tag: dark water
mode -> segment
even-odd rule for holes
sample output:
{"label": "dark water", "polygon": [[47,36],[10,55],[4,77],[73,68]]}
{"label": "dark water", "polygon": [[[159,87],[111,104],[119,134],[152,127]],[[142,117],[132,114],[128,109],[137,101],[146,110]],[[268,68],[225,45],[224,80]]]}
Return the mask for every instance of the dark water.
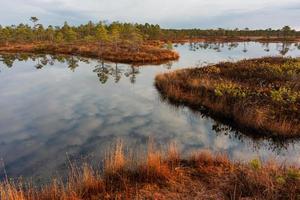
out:
{"label": "dark water", "polygon": [[103,155],[108,146],[117,138],[121,138],[130,146],[144,146],[151,136],[158,144],[166,144],[175,140],[183,152],[187,152],[197,149],[209,149],[216,152],[226,152],[235,160],[246,160],[259,157],[263,159],[272,159],[300,164],[300,141],[291,141],[279,142],[261,138],[255,139],[234,131],[228,127],[185,107],[177,108],[161,100],[158,93],[153,85],[156,74],[186,67],[202,66],[211,63],[227,60],[234,60],[271,55],[300,56],[300,45],[292,44],[229,43],[225,44],[208,44],[201,43],[180,45],[174,48],[180,53],[181,57],[179,61],[158,66],[151,66],[135,67],[124,64],[104,63],[96,60],[67,57],[36,56],[27,59],[26,56],[1,56],[3,61],[0,65],[0,155],[1,160],[0,174],[4,175],[3,161],[8,177],[16,177],[20,176],[45,178],[61,172],[66,168],[67,158],[92,160],[96,163],[103,159]]}

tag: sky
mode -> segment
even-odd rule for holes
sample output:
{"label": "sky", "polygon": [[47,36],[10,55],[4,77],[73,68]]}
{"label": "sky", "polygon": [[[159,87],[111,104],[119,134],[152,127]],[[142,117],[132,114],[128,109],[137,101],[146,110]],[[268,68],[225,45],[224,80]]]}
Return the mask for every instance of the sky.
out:
{"label": "sky", "polygon": [[29,23],[30,16],[35,16],[39,18],[41,23],[45,25],[62,25],[65,20],[71,24],[76,25],[84,23],[90,20],[96,22],[105,20],[109,22],[113,21],[147,23],[159,24],[164,28],[243,28],[247,27],[252,29],[279,28],[288,25],[295,29],[300,30],[300,0],[0,0],[0,24],[5,25],[24,23]]}

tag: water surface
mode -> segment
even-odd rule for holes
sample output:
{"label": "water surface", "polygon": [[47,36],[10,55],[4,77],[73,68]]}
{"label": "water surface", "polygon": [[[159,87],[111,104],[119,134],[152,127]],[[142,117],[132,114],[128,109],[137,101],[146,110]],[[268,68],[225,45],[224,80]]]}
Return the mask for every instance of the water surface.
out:
{"label": "water surface", "polygon": [[117,138],[122,138],[129,147],[144,147],[151,136],[158,144],[166,144],[172,141],[176,141],[183,152],[189,152],[196,149],[209,149],[215,152],[225,152],[234,160],[246,160],[258,157],[264,159],[270,158],[300,164],[300,144],[298,140],[281,142],[261,138],[255,139],[247,136],[242,133],[238,133],[230,128],[185,107],[177,108],[162,100],[154,86],[154,78],[156,74],[187,67],[198,67],[221,61],[260,57],[271,55],[300,56],[300,45],[294,44],[264,44],[252,42],[248,43],[212,43],[178,44],[175,48],[180,54],[180,60],[157,66],[148,66],[136,67],[124,64],[104,63],[98,60],[86,59],[75,57],[44,56],[6,55],[1,56],[0,73],[0,154],[1,160],[0,175],[4,176],[4,162],[6,172],[9,177],[25,176],[43,179],[58,173],[63,173],[68,159],[76,160],[85,159],[98,163],[102,160],[106,149]]}

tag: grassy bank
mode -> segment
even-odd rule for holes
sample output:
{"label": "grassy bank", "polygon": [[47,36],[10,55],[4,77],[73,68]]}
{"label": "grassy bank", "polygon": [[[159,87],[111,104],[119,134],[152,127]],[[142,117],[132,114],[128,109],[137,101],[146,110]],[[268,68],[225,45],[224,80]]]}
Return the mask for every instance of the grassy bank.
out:
{"label": "grassy bank", "polygon": [[163,48],[157,43],[144,43],[140,45],[134,46],[129,43],[124,42],[114,43],[81,43],[83,42],[71,43],[56,44],[54,43],[45,42],[41,43],[13,43],[0,46],[0,53],[28,53],[51,54],[57,54],[74,55],[92,58],[100,58],[109,61],[121,63],[142,64],[158,64],[166,62],[172,60],[176,60],[179,58],[179,54],[175,51],[169,50]]}
{"label": "grassy bank", "polygon": [[213,115],[229,119],[242,128],[250,129],[267,135],[285,137],[300,137],[300,87],[299,83],[300,77],[300,60],[296,59],[279,57],[265,57],[267,58],[244,60],[233,63],[229,62],[225,62],[202,68],[185,69],[165,74],[161,74],[156,77],[155,84],[163,97],[176,104],[187,105],[195,109],[204,108],[208,110]]}
{"label": "grassy bank", "polygon": [[0,196],[1,200],[59,200],[92,199],[267,199],[295,199],[299,198],[300,192],[300,173],[299,168],[289,166],[278,165],[273,162],[262,163],[256,159],[248,163],[232,162],[224,155],[220,154],[214,155],[207,151],[196,152],[184,160],[180,155],[175,144],[170,144],[165,151],[158,150],[150,143],[146,156],[137,160],[133,159],[134,155],[124,153],[123,143],[118,142],[115,146],[113,150],[108,153],[104,163],[104,168],[103,173],[93,169],[86,164],[81,167],[70,165],[70,174],[66,184],[58,179],[53,180],[52,184],[37,187],[32,184],[6,180],[0,184]]}

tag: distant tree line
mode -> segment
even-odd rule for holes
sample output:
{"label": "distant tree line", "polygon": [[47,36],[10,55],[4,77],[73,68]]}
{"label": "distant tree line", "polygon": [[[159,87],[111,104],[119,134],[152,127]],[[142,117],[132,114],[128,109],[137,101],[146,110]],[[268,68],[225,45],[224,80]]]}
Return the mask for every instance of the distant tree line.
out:
{"label": "distant tree line", "polygon": [[283,28],[279,29],[275,29],[267,28],[269,29],[250,30],[249,28],[241,29],[235,28],[237,29],[221,29],[223,28],[215,29],[205,29],[207,30],[199,29],[183,29],[179,30],[171,29],[167,29],[163,30],[163,37],[167,39],[179,39],[184,38],[189,39],[203,37],[263,37],[268,38],[273,37],[284,38],[288,38],[299,37],[300,35],[300,31],[297,31],[288,26],[284,26]]}
{"label": "distant tree line", "polygon": [[102,22],[97,23],[89,22],[85,24],[77,26],[72,26],[65,22],[63,26],[51,26],[45,27],[39,23],[39,19],[36,17],[31,17],[30,20],[33,24],[23,24],[7,26],[0,26],[0,43],[19,42],[44,42],[42,41],[57,43],[75,42],[75,41],[108,43],[116,44],[121,41],[124,42],[124,41],[136,44],[140,44],[145,40],[165,40],[188,39],[203,37],[217,37],[224,36],[228,37],[251,36],[277,37],[290,38],[300,36],[300,32],[292,29],[288,26],[286,26],[281,29],[276,30],[272,29],[260,30],[251,30],[247,28],[242,30],[238,29],[229,30],[225,29],[210,29],[206,30],[200,29],[183,29],[179,30],[175,29],[162,29],[159,25],[147,24],[138,24],[114,22],[109,24]]}

